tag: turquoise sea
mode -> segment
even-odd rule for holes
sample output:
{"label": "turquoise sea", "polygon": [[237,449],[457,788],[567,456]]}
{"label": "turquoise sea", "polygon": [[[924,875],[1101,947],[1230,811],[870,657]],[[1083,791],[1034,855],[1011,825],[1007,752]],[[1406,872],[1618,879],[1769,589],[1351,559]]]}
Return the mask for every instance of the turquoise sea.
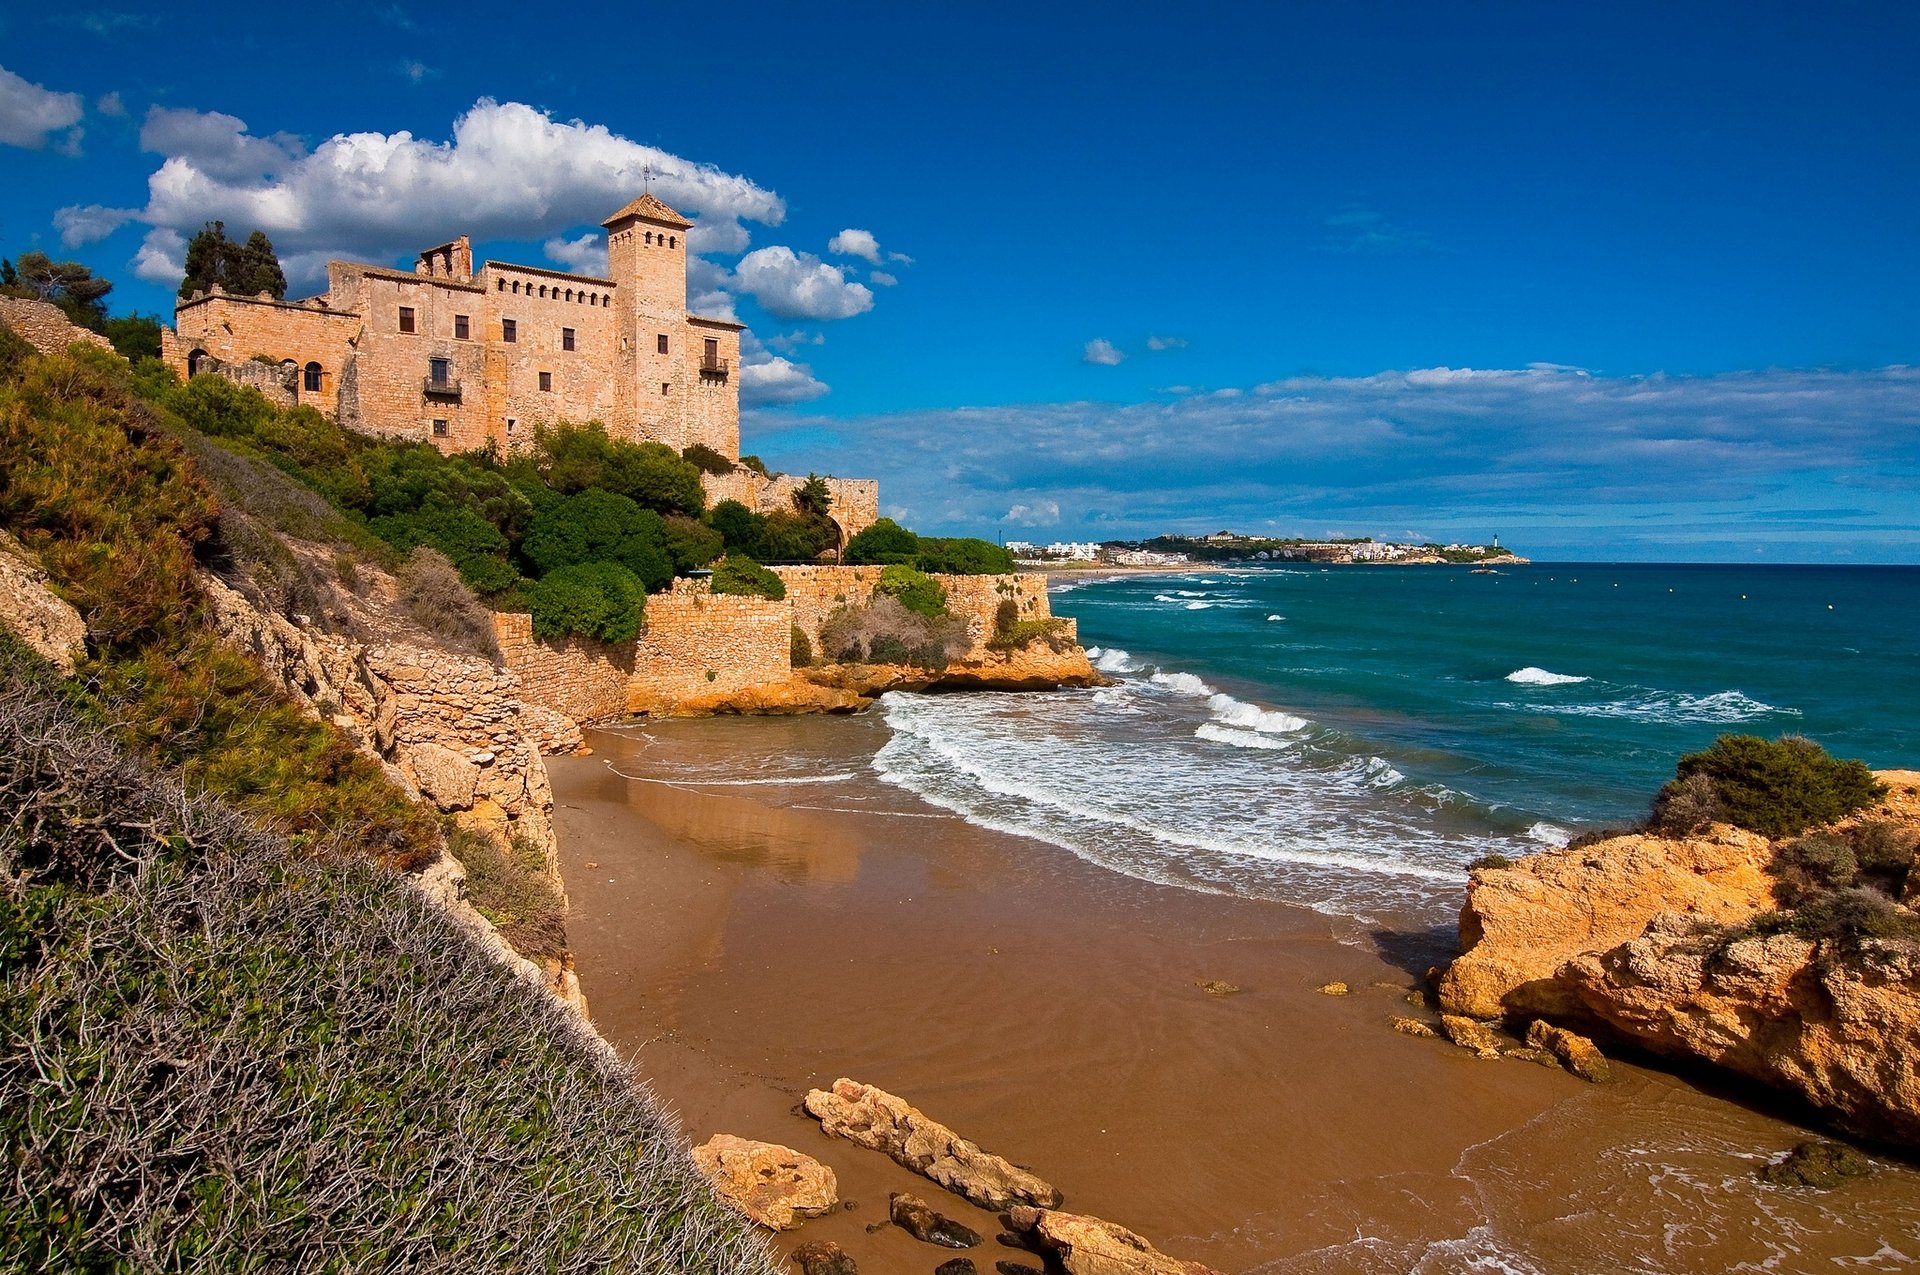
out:
{"label": "turquoise sea", "polygon": [[1272,567],[1069,581],[1055,588],[1055,612],[1078,619],[1082,641],[1115,687],[1053,696],[887,696],[888,740],[874,761],[882,776],[980,824],[1040,837],[1128,876],[1275,899],[1352,917],[1408,912],[1438,916],[1457,908],[1462,865],[1486,852],[1526,853],[1584,829],[1636,820],[1678,759],[1725,732],[1803,735],[1875,767],[1920,768],[1920,567],[1537,564],[1478,574],[1463,567]]}

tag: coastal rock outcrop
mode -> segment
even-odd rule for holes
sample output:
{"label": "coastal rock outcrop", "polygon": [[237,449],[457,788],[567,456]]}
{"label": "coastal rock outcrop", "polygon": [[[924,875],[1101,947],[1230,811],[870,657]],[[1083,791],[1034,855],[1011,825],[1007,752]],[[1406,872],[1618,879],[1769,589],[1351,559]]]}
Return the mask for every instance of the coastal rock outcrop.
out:
{"label": "coastal rock outcrop", "polygon": [[1126,1228],[1097,1218],[1051,1210],[1024,1206],[1011,1209],[1008,1216],[1015,1231],[1028,1233],[1042,1250],[1055,1257],[1070,1275],[1221,1275],[1215,1270],[1200,1263],[1173,1258],[1157,1250],[1147,1240]]}
{"label": "coastal rock outcrop", "polygon": [[791,1256],[803,1275],[858,1275],[857,1263],[838,1244],[831,1241],[812,1241],[797,1248]]}
{"label": "coastal rock outcrop", "polygon": [[[1473,872],[1461,926],[1466,950],[1439,981],[1442,1011],[1487,1019],[1537,1016],[1569,1022],[1664,1056],[1704,1062],[1793,1093],[1845,1128],[1877,1140],[1920,1146],[1920,941],[1896,932],[1800,932],[1778,920],[1755,923],[1777,907],[1769,866],[1779,845],[1754,834],[1721,825],[1690,839],[1628,835]],[[1882,770],[1875,777],[1889,789],[1884,801],[1829,830],[1834,836],[1867,822],[1920,833],[1920,772]],[[1555,1028],[1539,1024],[1529,1030],[1529,1042],[1550,1051],[1574,1073],[1596,1078],[1605,1064]]]}
{"label": "coastal rock outcrop", "polygon": [[86,625],[76,609],[50,590],[47,574],[20,543],[8,533],[0,532],[0,622],[63,674],[73,674],[77,659],[86,654]]}
{"label": "coastal rock outcrop", "polygon": [[830,1213],[838,1203],[837,1181],[833,1171],[819,1161],[789,1147],[719,1133],[690,1152],[695,1165],[711,1182],[716,1193],[755,1223],[776,1231],[794,1229],[806,1219]]}
{"label": "coastal rock outcrop", "polygon": [[990,1210],[1003,1210],[1018,1205],[1058,1206],[1061,1193],[1036,1175],[982,1149],[893,1094],[846,1078],[839,1078],[829,1090],[811,1090],[805,1098],[804,1109],[820,1122],[824,1131],[885,1154],[906,1167]]}
{"label": "coastal rock outcrop", "polygon": [[889,1196],[889,1220],[919,1240],[948,1248],[970,1248],[978,1246],[983,1240],[979,1234],[963,1224],[937,1212],[926,1202],[910,1194],[896,1193]]}

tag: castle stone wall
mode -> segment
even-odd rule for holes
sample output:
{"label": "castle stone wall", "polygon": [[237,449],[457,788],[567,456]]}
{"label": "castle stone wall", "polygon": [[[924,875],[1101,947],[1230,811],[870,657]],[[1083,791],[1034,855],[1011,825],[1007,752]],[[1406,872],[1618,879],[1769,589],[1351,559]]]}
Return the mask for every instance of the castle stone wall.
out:
{"label": "castle stone wall", "polygon": [[0,321],[43,355],[62,354],[76,340],[111,352],[112,345],[104,336],[73,324],[62,311],[50,303],[31,299],[0,296]]}
{"label": "castle stone wall", "polygon": [[[735,500],[760,514],[792,509],[794,495],[806,481],[805,477],[782,474],[768,477],[743,467],[726,474],[703,474],[702,479],[710,507],[726,500]],[[876,480],[828,477],[827,481],[831,499],[830,515],[849,540],[878,519],[878,484]]]}
{"label": "castle stone wall", "polygon": [[[933,575],[947,592],[949,612],[966,620],[975,642],[964,658],[971,661],[987,658],[986,643],[993,634],[999,603],[1008,598],[1015,600],[1022,620],[1053,619],[1044,573],[1019,573],[1010,575]],[[821,624],[838,606],[870,603],[883,569],[879,566],[836,567],[787,566],[772,568],[785,584],[793,619],[818,649]],[[1074,636],[1078,626],[1065,620],[1063,632]]]}
{"label": "castle stone wall", "polygon": [[530,615],[498,612],[493,618],[495,633],[505,666],[520,679],[520,697],[580,722],[589,723],[625,716],[629,711],[630,686],[634,671],[633,644],[607,644],[580,637],[551,641],[533,637]]}
{"label": "castle stone wall", "polygon": [[648,597],[645,626],[636,644],[630,706],[640,713],[695,698],[732,693],[754,687],[786,682],[791,676],[790,648],[792,612],[787,604],[754,597],[711,594],[703,582],[681,581],[669,592]]}

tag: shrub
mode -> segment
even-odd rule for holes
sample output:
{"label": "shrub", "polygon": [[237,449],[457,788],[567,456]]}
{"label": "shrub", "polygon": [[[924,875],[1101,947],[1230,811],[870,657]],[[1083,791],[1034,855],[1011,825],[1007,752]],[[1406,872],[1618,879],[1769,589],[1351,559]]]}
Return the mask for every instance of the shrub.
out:
{"label": "shrub", "polygon": [[1495,852],[1480,856],[1468,864],[1469,870],[1488,869],[1503,869],[1512,867],[1514,861],[1505,855]]}
{"label": "shrub", "polygon": [[1864,939],[1920,939],[1920,915],[1898,906],[1884,894],[1868,888],[1850,887],[1820,894],[1802,903],[1789,917],[1787,923],[1793,932],[1811,941],[1832,941],[1842,947],[1856,949]]}
{"label": "shrub", "polygon": [[889,563],[911,563],[920,548],[920,537],[888,518],[881,517],[849,540],[843,555],[845,562],[856,565],[881,565]]}
{"label": "shrub", "polygon": [[756,473],[763,477],[772,477],[764,462],[756,455],[748,454],[740,458],[740,466]]}
{"label": "shrub", "polygon": [[1015,569],[1011,555],[1002,547],[991,542],[972,537],[942,538],[920,537],[916,565],[924,572],[963,575],[1011,574]]}
{"label": "shrub", "polygon": [[447,822],[447,848],[465,869],[468,897],[473,906],[497,928],[519,954],[533,960],[562,957],[567,951],[564,905],[545,872],[545,857],[538,846],[516,835],[504,847],[495,836]]}
{"label": "shrub", "polygon": [[902,564],[892,564],[884,567],[876,585],[876,595],[894,598],[907,609],[929,618],[947,615],[947,597],[945,588],[927,575],[913,567]]}
{"label": "shrub", "polygon": [[1861,874],[1883,884],[1889,893],[1897,897],[1903,892],[1920,846],[1920,834],[1891,821],[1869,820],[1858,824],[1849,832],[1849,840]]}
{"label": "shrub", "polygon": [[705,444],[695,443],[682,450],[681,457],[702,472],[707,474],[722,475],[734,472],[737,466],[721,453]]}
{"label": "shrub", "polygon": [[546,484],[558,492],[569,495],[597,488],[625,496],[644,508],[660,514],[681,513],[698,517],[705,508],[705,495],[698,468],[665,445],[657,443],[635,443],[612,439],[599,423],[564,424],[538,427],[527,457]]}
{"label": "shrub", "polygon": [[408,615],[433,635],[496,663],[501,659],[490,612],[474,596],[448,557],[429,546],[414,548],[396,575],[399,602]]}
{"label": "shrub", "polygon": [[680,574],[708,566],[725,552],[724,536],[712,527],[681,514],[671,514],[663,519],[664,545],[676,572]]}
{"label": "shrub", "polygon": [[744,557],[728,556],[716,562],[711,579],[711,591],[718,594],[756,596],[775,601],[783,600],[786,595],[784,583],[775,573]]}
{"label": "shrub", "polygon": [[971,636],[964,621],[947,614],[931,618],[907,609],[898,599],[879,593],[870,605],[839,606],[821,624],[821,652],[825,658],[841,662],[909,664],[932,670],[941,669],[971,646]]}
{"label": "shrub", "polygon": [[643,508],[627,496],[592,487],[558,501],[537,512],[521,544],[521,554],[542,577],[564,567],[591,562],[617,563],[642,582],[647,592],[666,587],[673,577],[673,565],[665,547],[664,524],[659,514]]}
{"label": "shrub", "polygon": [[[1738,826],[1771,837],[1793,836],[1814,825],[1828,823],[1877,800],[1886,793],[1861,761],[1833,759],[1814,742],[1798,736],[1785,736],[1771,742],[1752,736],[1723,735],[1707,750],[1681,758],[1674,779],[1655,800],[1654,825],[1663,829],[1678,828],[1682,816],[1698,818],[1699,796],[1709,790],[1726,820]],[[1663,816],[1663,801],[1670,811]]]}
{"label": "shrub", "polygon": [[765,518],[736,500],[725,500],[716,504],[707,518],[709,525],[722,536],[724,553],[737,554],[760,560],[764,557],[763,533]]}
{"label": "shrub", "polygon": [[1704,774],[1695,774],[1670,781],[1659,790],[1653,802],[1647,827],[1663,835],[1678,837],[1691,835],[1728,818],[1728,809],[1713,778]]}
{"label": "shrub", "polygon": [[498,527],[471,508],[435,491],[417,508],[372,519],[368,526],[373,533],[394,548],[409,554],[421,546],[429,546],[444,555],[473,589],[484,594],[496,594],[514,586],[521,575],[507,559],[510,544]]}
{"label": "shrub", "polygon": [[1772,890],[1777,901],[1786,906],[1794,906],[1820,893],[1848,887],[1854,884],[1859,867],[1854,851],[1847,841],[1833,836],[1811,835],[1776,847],[1766,870],[1777,879]]}
{"label": "shrub", "polygon": [[813,651],[812,644],[804,630],[798,624],[791,626],[790,637],[790,661],[793,667],[798,668],[810,666],[813,661]]}
{"label": "shrub", "polygon": [[637,577],[625,567],[611,561],[566,565],[523,587],[522,593],[531,613],[533,632],[542,638],[558,638],[574,633],[609,642],[628,642],[637,635],[644,608],[645,591]]}
{"label": "shrub", "polygon": [[832,521],[824,515],[781,510],[762,516],[760,524],[761,553],[760,560],[770,562],[810,562],[834,548],[838,542],[838,531]]}
{"label": "shrub", "polygon": [[1005,652],[1027,648],[1035,642],[1044,640],[1051,649],[1060,650],[1067,622],[1057,618],[1046,618],[1022,620],[1017,602],[1012,597],[1004,597],[996,608],[994,629],[986,644],[990,650]]}

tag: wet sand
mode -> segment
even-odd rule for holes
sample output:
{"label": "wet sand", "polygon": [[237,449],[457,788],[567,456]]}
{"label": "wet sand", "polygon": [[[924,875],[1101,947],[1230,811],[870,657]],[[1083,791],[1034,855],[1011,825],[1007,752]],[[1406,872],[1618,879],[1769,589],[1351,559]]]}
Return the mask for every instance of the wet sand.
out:
{"label": "wet sand", "polygon": [[[883,1223],[888,1191],[913,1191],[990,1238],[973,1256],[985,1271],[1000,1257],[993,1218],[875,1154],[827,1137],[794,1107],[806,1091],[844,1075],[894,1091],[988,1149],[1032,1168],[1065,1192],[1067,1208],[1127,1224],[1168,1252],[1232,1271],[1650,1270],[1811,1269],[1901,1269],[1920,1246],[1920,1177],[1900,1168],[1834,1197],[1801,1197],[1757,1187],[1753,1167],[1807,1133],[1663,1073],[1628,1066],[1620,1083],[1600,1088],[1522,1061],[1492,1062],[1388,1028],[1439,952],[1433,933],[1394,934],[1280,905],[1183,891],[1119,877],[1047,844],[976,828],[867,777],[813,787],[649,782],[659,774],[738,776],[742,743],[825,759],[835,771],[862,772],[885,727],[866,718],[664,723],[589,735],[596,756],[550,760],[579,973],[597,1025],[678,1112],[693,1142],[721,1131],[794,1146],[830,1164],[853,1207],[782,1239],[837,1239],[870,1271],[931,1271],[946,1255]],[[1214,997],[1196,984],[1219,979],[1244,990]],[[1316,991],[1330,979],[1351,985],[1345,998]]]}

